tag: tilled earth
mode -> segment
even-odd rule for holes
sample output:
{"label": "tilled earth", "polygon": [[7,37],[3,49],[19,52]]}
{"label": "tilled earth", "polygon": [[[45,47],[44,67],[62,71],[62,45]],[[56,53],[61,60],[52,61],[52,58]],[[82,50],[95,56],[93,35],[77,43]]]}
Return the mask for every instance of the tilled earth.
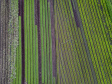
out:
{"label": "tilled earth", "polygon": [[10,65],[15,65],[15,54],[11,52],[15,52],[16,48],[15,50],[16,46],[14,45],[17,44],[17,40],[15,39],[19,38],[15,35],[18,34],[17,29],[17,23],[15,23],[15,21],[18,22],[16,21],[17,19],[16,15],[19,14],[15,12],[11,12],[12,10],[11,11],[10,6],[9,4],[10,0],[0,0],[0,84],[8,84],[12,81],[10,80],[11,76],[11,69],[12,69],[14,68]]}

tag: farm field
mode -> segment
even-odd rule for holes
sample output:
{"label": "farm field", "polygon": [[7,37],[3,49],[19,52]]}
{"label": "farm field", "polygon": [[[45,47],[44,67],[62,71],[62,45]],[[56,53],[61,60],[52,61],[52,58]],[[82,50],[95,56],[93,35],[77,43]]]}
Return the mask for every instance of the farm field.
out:
{"label": "farm field", "polygon": [[112,0],[0,0],[0,84],[112,84],[112,10]]}

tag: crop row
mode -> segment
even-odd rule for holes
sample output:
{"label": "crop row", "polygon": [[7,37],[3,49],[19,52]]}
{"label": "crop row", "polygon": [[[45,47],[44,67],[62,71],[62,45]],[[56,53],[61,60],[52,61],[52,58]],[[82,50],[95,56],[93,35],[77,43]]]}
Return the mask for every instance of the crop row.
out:
{"label": "crop row", "polygon": [[[108,52],[106,52],[107,48],[106,50],[106,46],[108,46],[108,43],[105,43],[106,40],[103,39],[107,38],[105,36],[104,27],[103,27],[100,15],[101,15],[98,10],[97,6],[96,1],[92,2],[88,1],[90,5],[91,6],[86,5],[87,7],[87,8],[84,8],[83,4],[80,4],[79,6],[81,5],[82,11],[80,10],[82,20],[83,24],[86,28],[84,28],[85,30],[85,35],[86,33],[89,35],[86,35],[88,42],[89,46],[90,45],[90,43],[91,42],[92,45],[88,47],[90,48],[90,51],[94,50],[93,51],[93,55],[92,52],[91,53],[92,60],[95,60],[92,62],[96,62],[96,65],[94,65],[95,70],[96,74],[100,74],[98,75],[97,76],[98,83],[103,82],[101,83],[105,83],[107,82],[105,77],[105,74],[111,74],[108,72],[106,72],[106,67],[108,71],[110,71],[108,67],[107,59],[106,59]],[[109,81],[110,83],[109,78],[111,78],[110,76],[107,80],[108,80],[108,83]],[[100,76],[100,80],[99,82],[99,78]],[[86,9],[87,9],[89,10],[87,11]],[[89,14],[89,15],[87,14],[88,12]],[[91,41],[89,42],[89,39]],[[97,64],[97,69],[96,67]],[[92,46],[92,50],[91,49]],[[102,71],[102,75],[101,73]]]}

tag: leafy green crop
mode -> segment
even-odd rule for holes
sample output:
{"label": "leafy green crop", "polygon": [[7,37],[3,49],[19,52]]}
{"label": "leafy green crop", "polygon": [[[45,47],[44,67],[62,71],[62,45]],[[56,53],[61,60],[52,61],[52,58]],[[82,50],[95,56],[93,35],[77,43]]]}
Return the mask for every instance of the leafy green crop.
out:
{"label": "leafy green crop", "polygon": [[105,0],[106,1],[107,9],[111,20],[112,22],[112,0]]}

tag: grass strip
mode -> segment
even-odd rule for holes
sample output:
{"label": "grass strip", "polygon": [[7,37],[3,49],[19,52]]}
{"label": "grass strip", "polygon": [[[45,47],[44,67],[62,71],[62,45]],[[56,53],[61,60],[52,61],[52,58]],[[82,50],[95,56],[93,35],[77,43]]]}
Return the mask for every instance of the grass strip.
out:
{"label": "grass strip", "polygon": [[29,20],[30,14],[30,10],[29,12],[30,3],[29,5],[30,1],[28,0],[27,3],[27,32],[28,38],[27,36],[28,40],[27,38],[28,45],[27,43],[28,47],[27,48],[28,52],[27,50],[28,54],[27,52],[28,55],[27,60],[27,66],[28,64],[27,70],[28,68],[27,77],[28,75],[27,79],[27,83],[30,84],[31,84],[30,79],[31,75],[30,74],[30,32],[29,34],[30,30],[30,24],[29,26],[30,22]]}
{"label": "grass strip", "polygon": [[18,73],[19,75],[18,70],[19,70],[18,63],[18,47],[17,45],[16,52],[16,79],[15,77],[16,83],[12,83],[14,84],[18,84]]}
{"label": "grass strip", "polygon": [[53,79],[53,84],[56,84],[56,80],[54,76]]}
{"label": "grass strip", "polygon": [[44,48],[44,62],[45,60],[44,65],[44,74],[45,80],[44,78],[44,83],[47,84],[47,62],[46,64],[47,60],[46,57],[47,59],[46,54],[46,29],[45,24],[46,14],[45,16],[46,11],[45,8],[46,10],[45,5],[46,4],[45,1],[47,2],[47,0],[43,0],[43,30],[44,34],[43,32],[44,36],[44,46],[43,44]]}
{"label": "grass strip", "polygon": [[[12,61],[14,64],[14,58],[15,60],[14,56],[14,52],[13,49],[14,51],[14,46],[12,44],[11,49],[12,50],[11,53],[13,54],[10,54],[14,57],[12,57]],[[14,74],[13,69],[11,75],[12,73],[11,81],[12,79],[11,83],[13,84],[15,80],[14,75],[13,77]],[[14,66],[13,64],[11,65]],[[5,82],[4,81],[4,83],[5,83]]]}
{"label": "grass strip", "polygon": [[37,26],[36,24],[35,27],[35,49],[36,47],[35,52],[35,61],[36,65],[35,63],[36,67],[35,65],[36,72],[35,70],[36,77],[35,75],[36,79],[36,84],[39,84],[39,80],[38,67],[38,34],[37,29],[38,31]]}
{"label": "grass strip", "polygon": [[27,66],[28,66],[27,63],[27,4],[26,0],[24,0],[24,31],[25,43],[24,42],[25,46],[25,78],[27,82],[27,71],[28,73]]}
{"label": "grass strip", "polygon": [[30,80],[31,82],[29,83],[33,84],[33,78],[34,80],[33,75],[33,55],[32,50],[33,50],[32,46],[33,48],[32,43],[33,39],[32,38],[32,28],[33,30],[32,23],[32,9],[33,11],[32,6],[32,0],[30,0],[29,5],[30,8],[29,12],[30,10],[29,17],[30,15],[29,19],[30,18],[29,22],[30,20],[29,26],[30,24],[29,34],[30,38],[29,36],[30,40],[29,38],[30,44],[29,43],[30,49],[29,47],[30,50]]}
{"label": "grass strip", "polygon": [[22,53],[20,52],[22,52],[21,48],[22,50],[21,45],[22,47],[21,42],[21,16],[19,16],[19,48],[18,46],[19,50],[18,52],[19,54],[19,59],[18,57],[19,61],[19,84],[21,84],[22,78],[21,80],[22,74]]}
{"label": "grass strip", "polygon": [[[36,59],[35,61],[36,51],[35,53],[36,49],[35,45],[36,47],[35,40],[35,31],[37,31],[35,28],[35,21],[34,17],[35,19],[34,12],[34,0],[32,0],[32,40],[33,38],[32,43],[32,54],[33,60],[32,58],[33,70],[33,83],[36,84],[36,70],[35,72],[36,68],[35,69],[36,65]],[[36,28],[37,28],[37,27],[36,26]],[[37,34],[36,33],[36,35],[37,35]]]}

